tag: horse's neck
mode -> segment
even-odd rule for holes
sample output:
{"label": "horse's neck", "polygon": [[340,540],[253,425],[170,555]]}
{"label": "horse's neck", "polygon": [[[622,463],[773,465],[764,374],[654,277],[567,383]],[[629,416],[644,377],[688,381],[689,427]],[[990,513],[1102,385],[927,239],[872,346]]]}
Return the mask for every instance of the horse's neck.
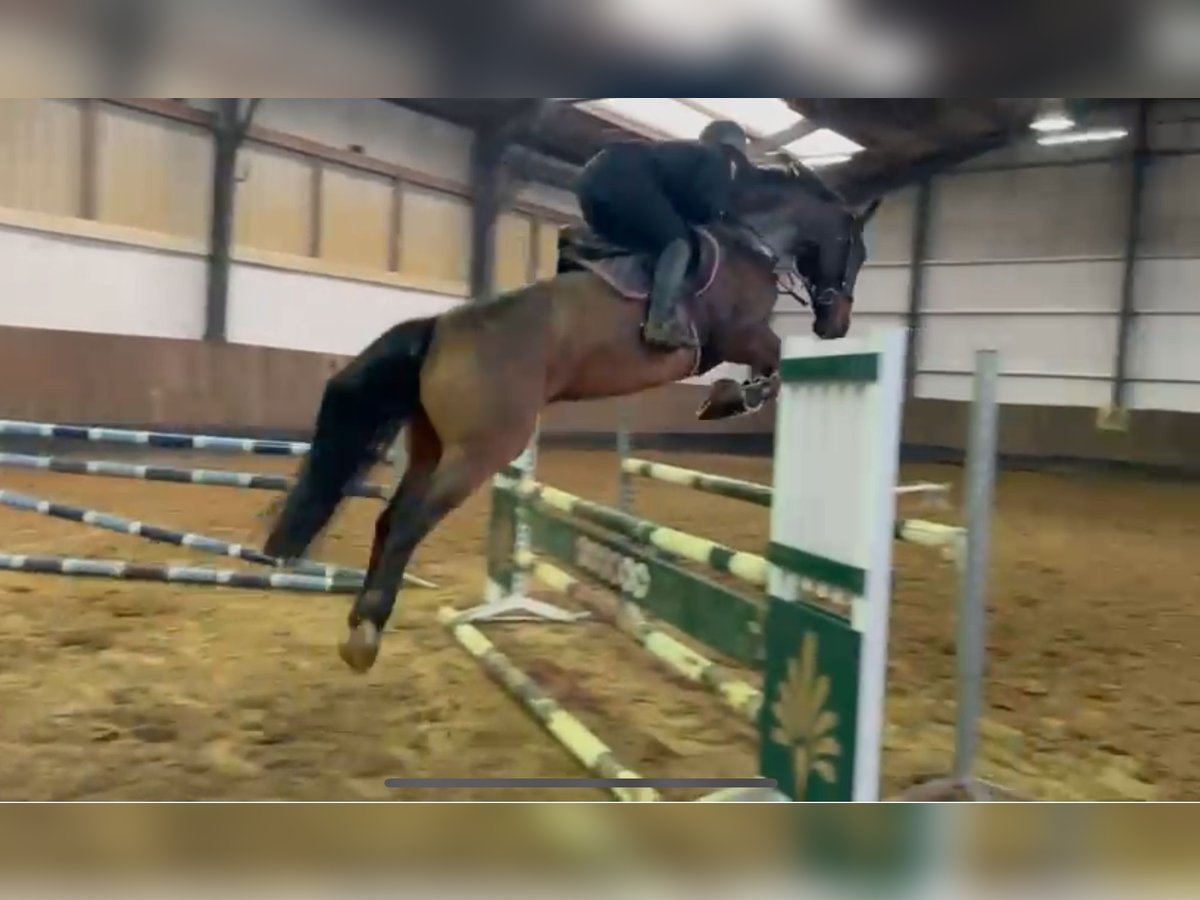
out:
{"label": "horse's neck", "polygon": [[797,245],[799,236],[807,230],[802,224],[773,214],[756,216],[747,216],[742,220],[757,240],[765,245],[775,259],[782,259]]}
{"label": "horse's neck", "polygon": [[804,202],[793,204],[786,207],[746,215],[741,219],[769,247],[777,258],[787,255],[803,241],[817,239],[824,233],[836,227],[837,218],[842,212],[833,204],[807,198]]}

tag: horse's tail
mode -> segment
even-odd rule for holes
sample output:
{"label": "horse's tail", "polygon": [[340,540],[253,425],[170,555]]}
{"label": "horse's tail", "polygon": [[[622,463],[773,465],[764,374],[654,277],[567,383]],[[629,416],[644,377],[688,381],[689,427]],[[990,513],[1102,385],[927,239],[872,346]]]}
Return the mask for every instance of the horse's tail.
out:
{"label": "horse's tail", "polygon": [[436,319],[427,318],[403,322],[383,334],[327,383],[319,410],[311,448],[303,464],[298,479],[284,501],[264,546],[265,554],[288,561],[302,556],[333,516],[348,485],[370,467],[420,407],[420,375],[432,341]]}

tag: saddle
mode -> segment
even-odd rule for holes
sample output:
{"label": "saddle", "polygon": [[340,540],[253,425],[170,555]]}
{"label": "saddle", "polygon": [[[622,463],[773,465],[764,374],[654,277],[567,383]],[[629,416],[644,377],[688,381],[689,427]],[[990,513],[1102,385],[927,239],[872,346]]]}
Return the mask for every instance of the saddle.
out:
{"label": "saddle", "polygon": [[[652,255],[636,253],[600,238],[584,225],[564,227],[559,233],[558,250],[558,274],[582,270],[590,271],[605,282],[624,298],[634,302],[644,302],[649,298],[656,260]],[[694,228],[700,253],[696,254],[686,281],[684,307],[690,312],[690,302],[700,297],[712,286],[721,263],[722,253],[720,243],[711,232],[703,228]]]}

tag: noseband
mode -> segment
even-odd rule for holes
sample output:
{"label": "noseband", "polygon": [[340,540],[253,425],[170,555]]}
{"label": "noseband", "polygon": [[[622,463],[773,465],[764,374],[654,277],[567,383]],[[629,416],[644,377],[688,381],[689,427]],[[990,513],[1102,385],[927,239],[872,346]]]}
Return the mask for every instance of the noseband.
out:
{"label": "noseband", "polygon": [[815,309],[823,309],[832,306],[840,295],[845,295],[846,275],[844,271],[840,283],[818,291],[814,281],[799,270],[795,254],[783,255],[772,246],[761,233],[748,223],[738,221],[737,225],[753,239],[750,249],[770,266],[776,285],[777,292],[790,297],[806,307],[811,306]]}

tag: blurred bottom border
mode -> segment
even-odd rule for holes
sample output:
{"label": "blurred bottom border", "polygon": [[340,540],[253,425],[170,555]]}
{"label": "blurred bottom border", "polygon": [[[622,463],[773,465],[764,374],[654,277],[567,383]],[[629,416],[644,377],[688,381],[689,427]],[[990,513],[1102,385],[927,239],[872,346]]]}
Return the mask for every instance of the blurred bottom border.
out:
{"label": "blurred bottom border", "polygon": [[1016,879],[1040,881],[1127,877],[1166,885],[1195,874],[1196,807],[1161,805],[960,804],[956,805],[643,804],[264,804],[13,804],[0,808],[0,884],[52,876],[260,876],[313,879],[349,874],[366,884],[402,876],[404,885],[484,878],[582,878],[596,885],[614,878],[683,878],[710,888],[726,881],[785,885],[800,877],[808,886],[856,884],[876,892],[935,886],[957,878],[998,888]]}

